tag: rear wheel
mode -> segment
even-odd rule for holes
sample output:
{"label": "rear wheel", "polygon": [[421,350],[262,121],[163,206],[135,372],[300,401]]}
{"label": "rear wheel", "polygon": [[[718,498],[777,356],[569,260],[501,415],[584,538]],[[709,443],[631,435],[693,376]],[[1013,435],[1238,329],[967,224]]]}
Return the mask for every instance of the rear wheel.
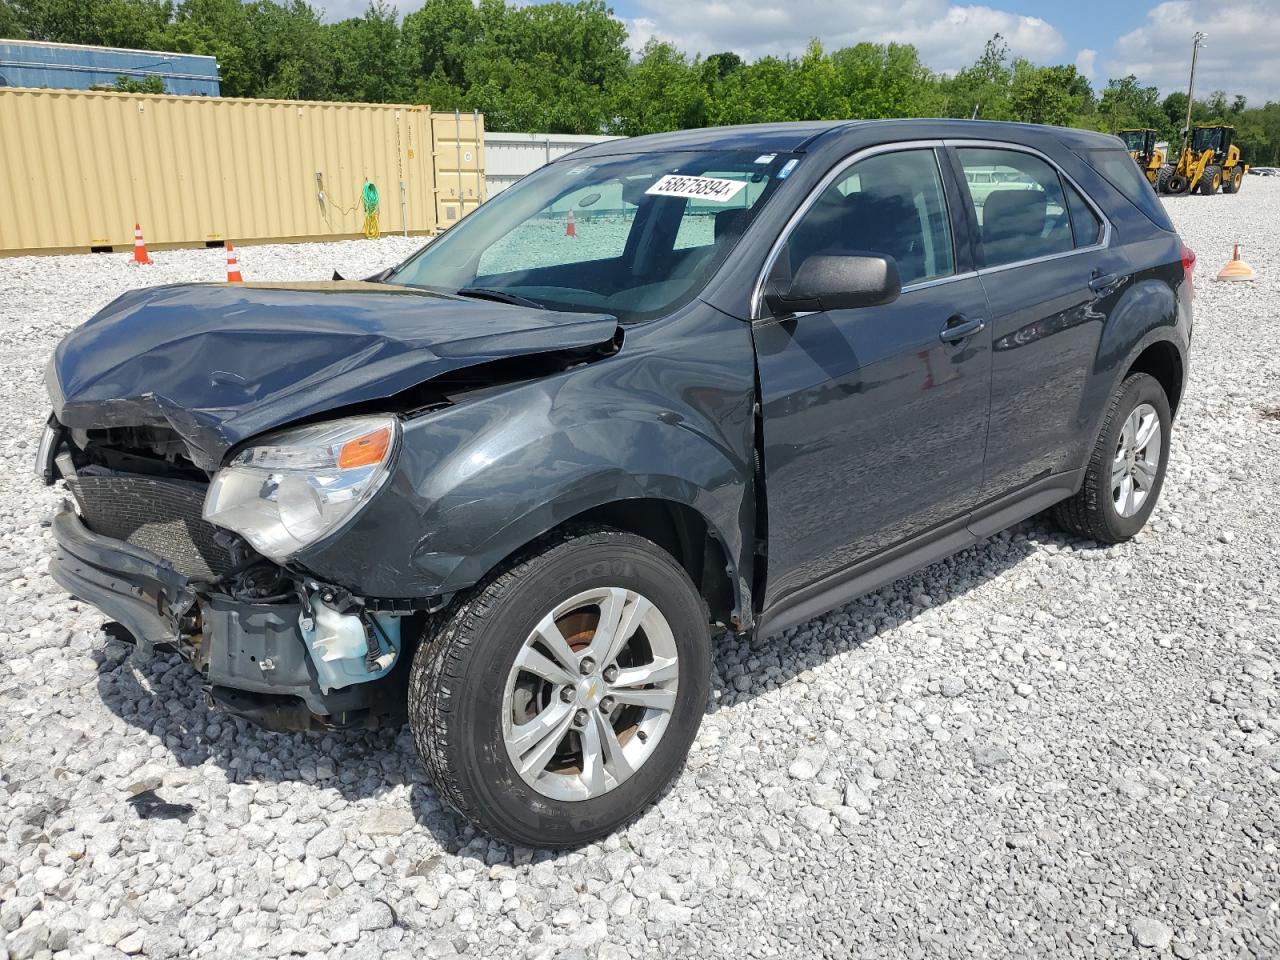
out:
{"label": "rear wheel", "polygon": [[594,527],[551,541],[472,590],[424,640],[412,666],[409,709],[411,726],[425,770],[445,801],[485,830],[511,843],[537,847],[575,846],[614,831],[638,814],[678,772],[700,723],[709,689],[710,645],[707,609],[682,567],[653,543],[619,531]]}
{"label": "rear wheel", "polygon": [[1183,175],[1177,173],[1173,173],[1166,179],[1166,192],[1171,195],[1181,195],[1187,193],[1189,188],[1189,179]]}
{"label": "rear wheel", "polygon": [[1236,166],[1228,170],[1224,174],[1223,185],[1222,189],[1224,193],[1233,194],[1237,193],[1241,187],[1243,179],[1243,169],[1241,165],[1237,164]]}
{"label": "rear wheel", "polygon": [[1213,195],[1222,187],[1223,176],[1222,166],[1215,164],[1210,164],[1205,168],[1197,186],[1198,192],[1204,195]]}
{"label": "rear wheel", "polygon": [[1171,415],[1168,400],[1160,383],[1149,375],[1138,373],[1127,378],[1111,401],[1080,491],[1054,508],[1054,519],[1066,530],[1102,543],[1113,544],[1130,539],[1143,527],[1155,506],[1162,487],[1168,458]]}
{"label": "rear wheel", "polygon": [[1170,164],[1164,164],[1159,169],[1156,176],[1155,186],[1158,193],[1163,194],[1170,192],[1168,188],[1169,179],[1173,176],[1175,168]]}

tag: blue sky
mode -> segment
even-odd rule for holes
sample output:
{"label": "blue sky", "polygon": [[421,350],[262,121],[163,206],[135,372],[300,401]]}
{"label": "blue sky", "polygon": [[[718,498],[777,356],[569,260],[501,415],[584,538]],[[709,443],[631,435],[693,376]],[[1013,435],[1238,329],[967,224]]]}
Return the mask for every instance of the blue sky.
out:
{"label": "blue sky", "polygon": [[[1041,18],[1056,26],[1073,48],[1096,48],[1099,44],[1099,24],[1105,24],[1106,33],[1117,36],[1140,26],[1148,10],[1156,4],[1129,0],[1072,0],[1056,3],[1023,1],[1019,2],[1003,2],[988,0],[986,6],[1001,9],[1024,16]],[[645,7],[637,0],[615,0],[611,5],[620,19],[629,20],[645,17]]]}
{"label": "blue sky", "polygon": [[651,35],[666,40],[692,53],[731,49],[749,57],[800,52],[810,37],[817,35],[829,50],[863,40],[913,42],[929,67],[949,73],[975,60],[988,37],[998,31],[1005,37],[1013,53],[1041,63],[1075,63],[1097,86],[1131,72],[1165,92],[1185,88],[1192,34],[1204,30],[1210,39],[1202,53],[1196,91],[1224,90],[1245,95],[1254,103],[1280,99],[1280,0],[982,0],[890,0],[884,3],[843,0],[615,0],[615,12],[628,26],[636,47]]}
{"label": "blue sky", "polygon": [[[1197,94],[1223,88],[1228,94],[1244,94],[1253,105],[1280,98],[1280,0],[912,0],[610,0],[616,15],[626,24],[635,50],[651,37],[667,40],[691,54],[733,50],[749,59],[768,54],[798,54],[815,35],[831,50],[861,41],[913,43],[931,68],[949,73],[975,60],[987,39],[998,30],[1014,53],[1040,63],[1075,63],[1097,87],[1131,72],[1166,93],[1185,88],[1192,33],[1202,29],[1210,38],[1201,55]],[[318,0],[330,19],[361,13],[368,0]],[[398,0],[401,15],[419,7],[423,0]]]}

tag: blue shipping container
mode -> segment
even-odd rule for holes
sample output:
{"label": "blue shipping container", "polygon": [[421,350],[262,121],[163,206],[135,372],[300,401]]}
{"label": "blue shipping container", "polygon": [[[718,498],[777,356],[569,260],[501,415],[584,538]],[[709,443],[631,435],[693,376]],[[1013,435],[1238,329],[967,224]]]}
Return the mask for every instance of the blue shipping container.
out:
{"label": "blue shipping container", "polygon": [[95,87],[112,87],[121,75],[135,81],[155,75],[163,80],[166,92],[172,94],[220,96],[220,81],[216,59],[210,56],[89,46],[0,39],[0,87],[71,89],[86,90]]}

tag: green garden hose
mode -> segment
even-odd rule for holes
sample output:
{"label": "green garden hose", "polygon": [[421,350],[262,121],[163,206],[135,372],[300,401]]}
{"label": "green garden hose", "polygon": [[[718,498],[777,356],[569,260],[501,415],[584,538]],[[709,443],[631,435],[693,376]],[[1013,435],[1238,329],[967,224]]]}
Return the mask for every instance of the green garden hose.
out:
{"label": "green garden hose", "polygon": [[379,197],[377,188],[373,182],[367,180],[362,187],[361,200],[365,211],[364,234],[368,239],[377,239],[379,235],[379,226],[378,217]]}

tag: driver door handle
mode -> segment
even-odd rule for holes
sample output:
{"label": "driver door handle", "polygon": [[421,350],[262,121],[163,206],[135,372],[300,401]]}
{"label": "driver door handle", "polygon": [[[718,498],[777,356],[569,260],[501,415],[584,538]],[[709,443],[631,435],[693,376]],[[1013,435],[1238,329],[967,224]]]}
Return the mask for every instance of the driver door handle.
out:
{"label": "driver door handle", "polygon": [[985,320],[981,318],[971,318],[958,314],[950,317],[938,335],[942,342],[954,345],[979,332],[985,328]]}

